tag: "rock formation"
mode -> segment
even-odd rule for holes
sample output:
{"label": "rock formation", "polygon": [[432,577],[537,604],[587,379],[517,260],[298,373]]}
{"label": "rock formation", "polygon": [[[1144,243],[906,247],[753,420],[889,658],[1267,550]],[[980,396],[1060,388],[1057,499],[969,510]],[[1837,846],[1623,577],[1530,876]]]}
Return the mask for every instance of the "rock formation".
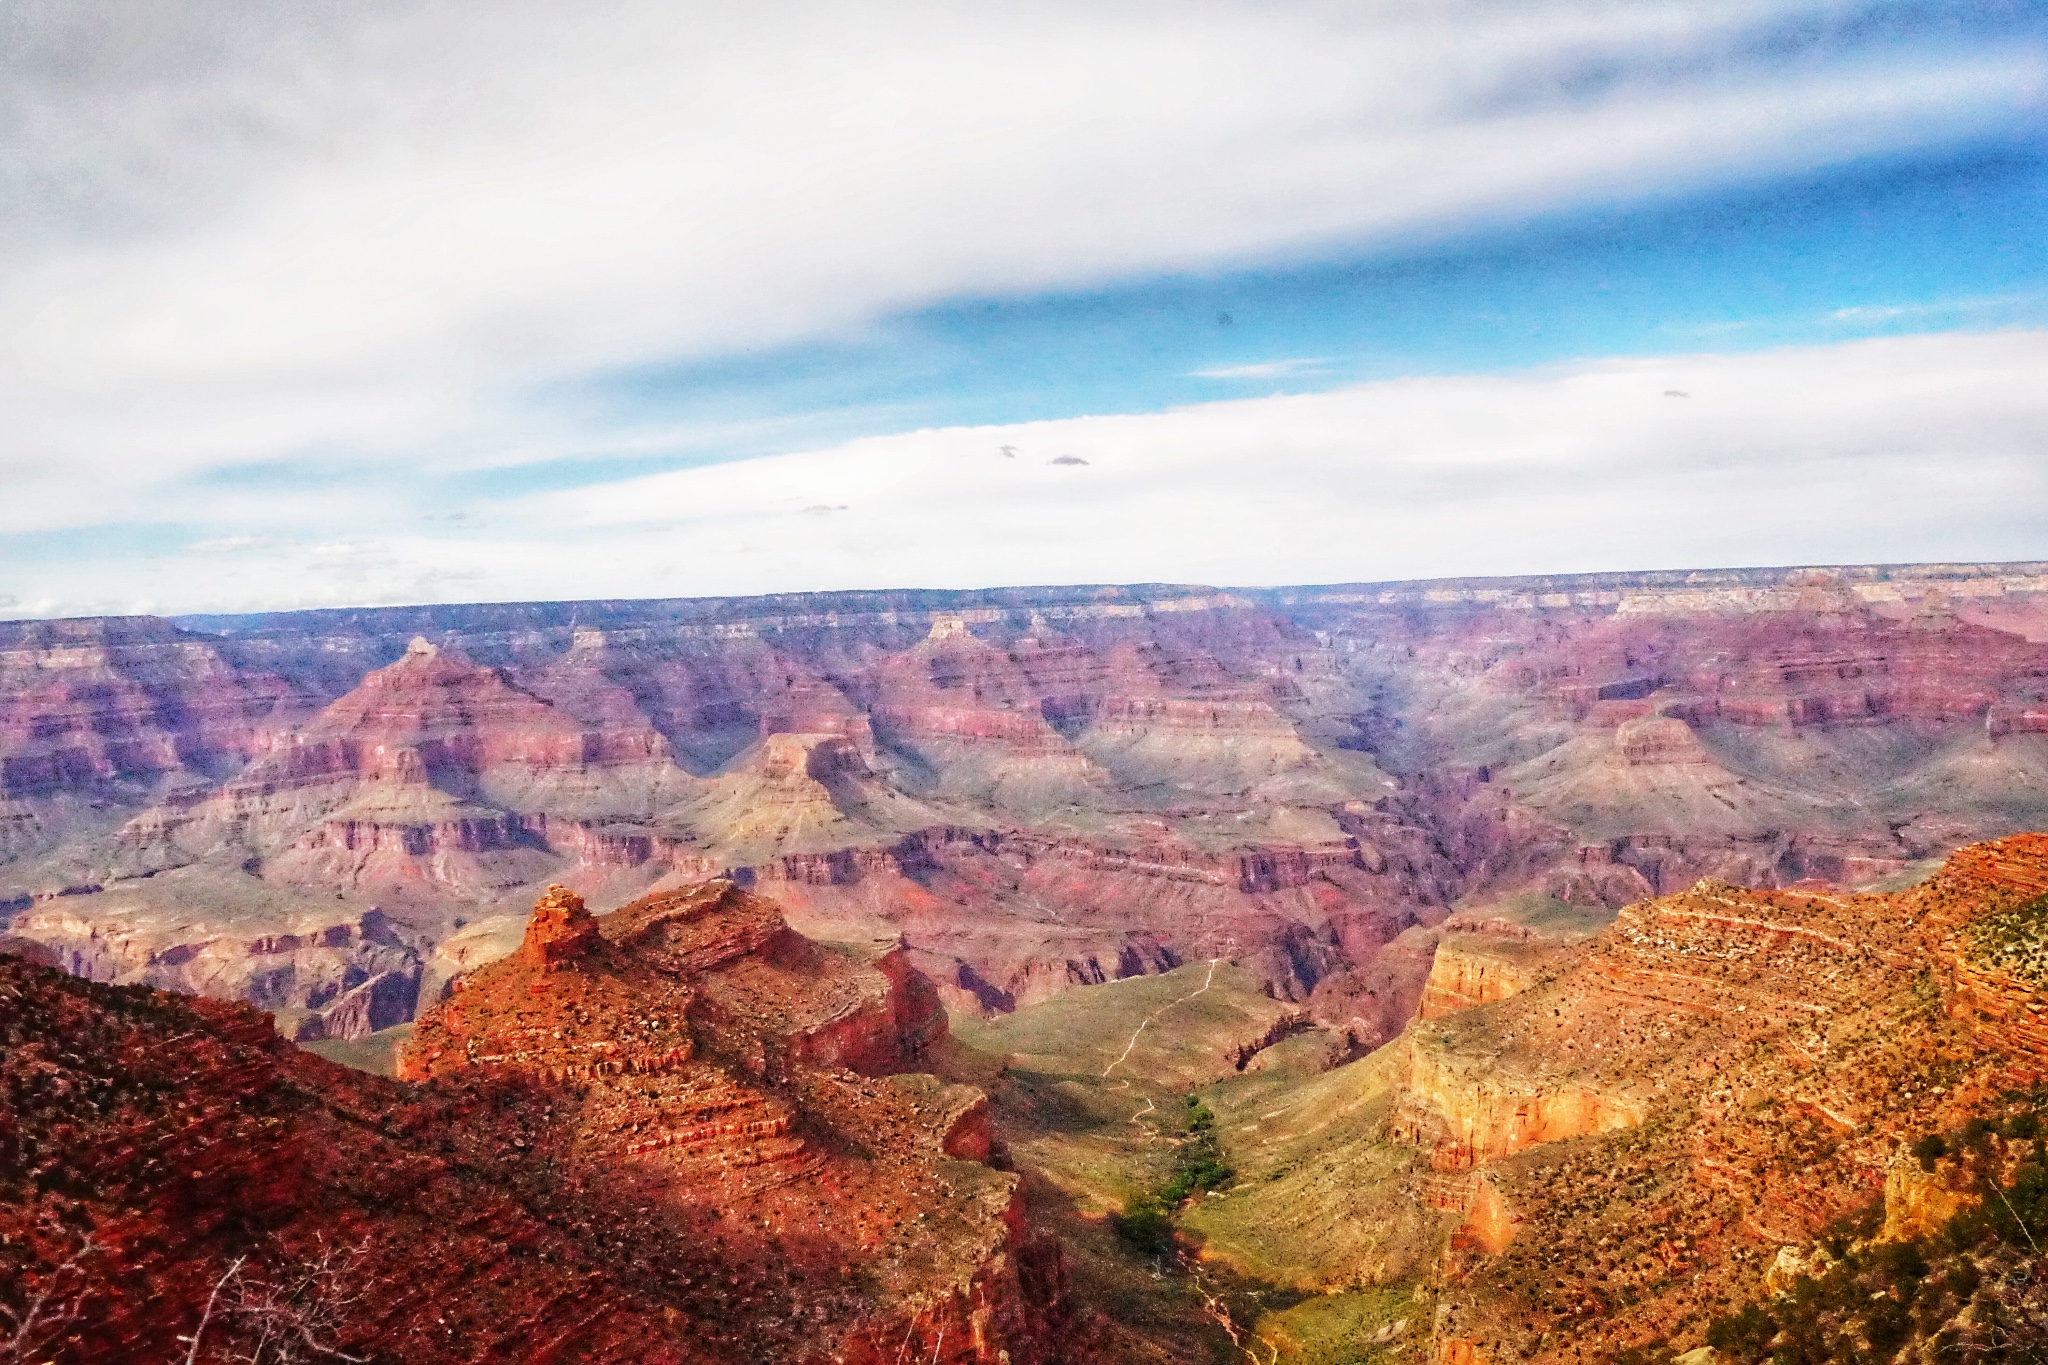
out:
{"label": "rock formation", "polygon": [[1015,1177],[985,1164],[999,1152],[979,1093],[905,1072],[945,1031],[935,996],[886,944],[867,954],[821,947],[790,932],[771,902],[716,882],[593,918],[574,894],[556,888],[541,900],[516,953],[480,971],[422,1020],[403,1064],[412,1086],[345,1072],[292,1048],[251,1008],[100,985],[0,957],[0,1290],[10,1314],[47,1289],[30,1359],[101,1363],[161,1359],[163,1342],[205,1329],[199,1359],[221,1358],[281,1323],[323,1352],[418,1362],[554,1357],[594,1361],[883,1360],[903,1351],[955,1365],[1061,1360],[1061,1253],[1022,1224]]}
{"label": "rock formation", "polygon": [[[1965,842],[2048,822],[2048,576],[2039,564],[1590,576],[1229,592],[1169,587],[828,594],[755,599],[424,607],[163,621],[16,623],[0,649],[0,912],[65,954],[187,916],[205,932],[150,941],[158,960],[290,937],[310,918],[387,915],[421,968],[424,999],[506,937],[467,928],[502,921],[556,881],[605,906],[711,875],[791,888],[792,910],[817,933],[899,933],[954,1004],[992,1010],[1229,947],[1283,995],[1375,1042],[1397,1031],[1430,963],[1402,934],[1463,905],[1526,893],[1607,911],[1711,877],[1740,886],[1869,885]],[[308,959],[297,999],[263,994],[273,961],[211,972],[204,987],[291,1011],[321,1011],[330,971]]]}
{"label": "rock formation", "polygon": [[1995,973],[1983,928],[2048,896],[2048,836],[2030,835],[1965,848],[1927,884],[1892,896],[1749,890],[1711,882],[1624,910],[1612,928],[1553,962],[1510,998],[1440,1016],[1402,1040],[1411,1062],[1390,1136],[1420,1146],[1437,1170],[1465,1173],[1443,1204],[1467,1227],[1452,1255],[1445,1333],[1489,1359],[1563,1360],[1663,1340],[1693,1346],[1725,1295],[1752,1296],[1778,1247],[1809,1247],[1831,1221],[1881,1199],[1890,1238],[1924,1234],[1967,1202],[1952,1176],[1927,1176],[1903,1151],[1914,1134],[1951,1128],[1990,1099],[2048,1075],[2048,1043],[2034,1021],[2048,1006],[2039,986],[2008,974],[1990,997],[1982,984]]}

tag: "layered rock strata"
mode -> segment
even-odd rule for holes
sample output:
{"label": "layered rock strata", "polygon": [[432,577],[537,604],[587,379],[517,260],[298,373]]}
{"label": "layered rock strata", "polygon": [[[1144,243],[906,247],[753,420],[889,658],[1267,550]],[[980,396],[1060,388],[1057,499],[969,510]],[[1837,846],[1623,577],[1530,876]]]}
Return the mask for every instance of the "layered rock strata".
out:
{"label": "layered rock strata", "polygon": [[559,1358],[598,1362],[883,1361],[904,1350],[953,1365],[1060,1360],[1060,1252],[1022,1226],[1014,1177],[984,1164],[998,1150],[977,1092],[901,1072],[944,1028],[934,997],[892,957],[825,950],[790,933],[770,904],[723,883],[594,918],[566,891],[543,898],[520,946],[421,1022],[403,1085],[341,1070],[294,1049],[252,1008],[91,983],[0,957],[0,1292],[10,1313],[37,1295],[47,1307],[21,1347],[39,1361],[156,1361],[166,1340],[200,1334],[197,1359],[229,1358],[282,1325],[322,1354],[424,1362]]}
{"label": "layered rock strata", "polygon": [[[664,1226],[707,1235],[777,1287],[784,1358],[849,1357],[907,1340],[945,1361],[1048,1360],[1061,1276],[1059,1249],[1022,1228],[1016,1178],[985,1165],[998,1149],[980,1093],[906,1073],[946,1031],[937,995],[890,944],[863,952],[821,946],[791,931],[775,904],[725,881],[647,898],[600,918],[559,887],[543,897],[516,953],[465,978],[453,996],[423,1017],[400,1057],[400,1076],[419,1080],[482,1073],[542,1077],[574,1097],[553,1122],[554,1146],[570,1180],[630,1189],[652,1211],[648,1237]],[[751,1243],[762,1227],[788,1240],[786,1258]]]}
{"label": "layered rock strata", "polygon": [[[1608,910],[1710,877],[1742,886],[1871,885],[1959,844],[2048,821],[2048,741],[2036,723],[2048,685],[2048,594],[2040,565],[1729,571],[1230,592],[1160,586],[408,608],[167,622],[133,619],[10,625],[0,669],[0,916],[56,901],[109,936],[134,902],[158,916],[231,905],[243,941],[277,936],[339,892],[347,916],[379,908],[431,959],[438,943],[563,881],[604,905],[721,872],[801,882],[809,923],[857,934],[903,930],[954,1001],[986,1009],[1185,960],[1232,939],[1280,994],[1321,994],[1319,1017],[1378,1041],[1395,1027],[1422,980],[1398,936],[1446,906],[1523,891]],[[1086,850],[1089,862],[1202,867],[1239,893],[1138,897],[1120,872],[1106,888],[944,855],[928,868],[897,849],[957,834]],[[901,874],[818,881],[800,865],[840,868],[893,857]],[[254,966],[213,978],[227,991],[263,974]],[[1089,923],[1072,911],[1105,901],[1125,908]]]}
{"label": "layered rock strata", "polygon": [[1925,885],[1886,897],[1814,890],[1754,891],[1706,881],[1686,892],[1626,908],[1608,930],[1547,966],[1518,994],[1442,1016],[1411,1031],[1409,1074],[1390,1132],[1456,1178],[1438,1203],[1464,1226],[1451,1252],[1443,1334],[1484,1359],[1568,1360],[1658,1340],[1694,1346],[1724,1296],[1750,1297],[1780,1247],[1806,1248],[1834,1218],[1884,1199],[1896,1236],[1954,1212],[1955,1197],[1919,1178],[1902,1152],[1913,1135],[1954,1127],[1976,1107],[2043,1074],[2040,988],[2011,977],[1985,1009],[1980,927],[2048,893],[2048,836],[2029,835],[1968,847]]}

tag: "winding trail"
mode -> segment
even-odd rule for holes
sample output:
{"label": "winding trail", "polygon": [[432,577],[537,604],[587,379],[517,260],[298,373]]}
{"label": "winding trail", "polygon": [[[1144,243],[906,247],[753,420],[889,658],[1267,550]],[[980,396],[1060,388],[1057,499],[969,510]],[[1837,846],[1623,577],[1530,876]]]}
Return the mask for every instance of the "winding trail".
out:
{"label": "winding trail", "polygon": [[1122,1054],[1106,1068],[1101,1076],[1106,1079],[1127,1060],[1142,1034],[1152,1023],[1169,1010],[1206,992],[1210,988],[1220,958],[1210,958],[1207,976],[1201,987],[1159,1008],[1145,1018],[1134,1031]]}
{"label": "winding trail", "polygon": [[[1233,1346],[1253,1365],[1277,1365],[1280,1347],[1252,1332],[1249,1327],[1241,1329],[1221,1297],[1212,1293],[1203,1282],[1198,1261],[1183,1249],[1176,1249],[1176,1259],[1203,1303],[1204,1310],[1227,1334]],[[1253,1343],[1266,1346],[1272,1354],[1271,1362],[1262,1362],[1253,1348],[1245,1339],[1247,1335]]]}
{"label": "winding trail", "polygon": [[[1212,1293],[1203,1282],[1198,1262],[1183,1249],[1176,1246],[1174,1257],[1203,1303],[1204,1312],[1224,1330],[1235,1349],[1254,1365],[1278,1365],[1279,1347],[1253,1334],[1250,1340],[1272,1351],[1272,1362],[1262,1362],[1254,1349],[1245,1339],[1250,1330],[1238,1326],[1221,1297]],[[1197,997],[1210,989],[1221,957],[1211,957],[1209,969],[1200,987],[1162,1006],[1144,1018],[1133,1032],[1122,1052],[1102,1073],[1104,1080],[1127,1061],[1145,1030],[1170,1010]],[[1129,1120],[1134,1124],[1157,1109],[1154,1101],[1146,1096],[1144,1107]],[[1111,1089],[1128,1089],[1129,1081],[1124,1079]]]}

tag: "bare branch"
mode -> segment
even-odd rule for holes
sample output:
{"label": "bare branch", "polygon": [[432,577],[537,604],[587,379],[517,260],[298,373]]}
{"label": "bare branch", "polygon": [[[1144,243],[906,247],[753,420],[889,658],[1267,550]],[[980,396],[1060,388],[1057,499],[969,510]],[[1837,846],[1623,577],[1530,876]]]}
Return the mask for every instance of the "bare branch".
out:
{"label": "bare branch", "polygon": [[202,1340],[217,1305],[221,1292],[238,1274],[247,1257],[243,1256],[233,1261],[223,1275],[215,1282],[203,1310],[201,1318],[190,1339],[190,1346],[184,1365],[195,1365]]}
{"label": "bare branch", "polygon": [[[0,1362],[26,1360],[64,1328],[79,1318],[86,1285],[83,1260],[104,1249],[89,1233],[64,1261],[38,1280],[35,1289],[18,1312],[0,1302],[0,1314],[5,1314],[12,1328],[7,1337],[0,1341]],[[76,1283],[66,1288],[66,1279],[75,1279]]]}

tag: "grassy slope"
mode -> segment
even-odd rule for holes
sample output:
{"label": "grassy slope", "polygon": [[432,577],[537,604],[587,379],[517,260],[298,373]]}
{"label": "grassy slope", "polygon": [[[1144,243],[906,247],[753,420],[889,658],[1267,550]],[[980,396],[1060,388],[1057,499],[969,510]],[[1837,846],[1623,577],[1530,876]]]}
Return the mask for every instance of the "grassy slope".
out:
{"label": "grassy slope", "polygon": [[[1170,973],[1072,992],[996,1020],[955,1018],[956,1067],[978,1066],[1016,1160],[1033,1185],[1034,1215],[1053,1223],[1068,1240],[1079,1295],[1113,1319],[1129,1359],[1244,1362],[1203,1301],[1224,1305],[1255,1359],[1326,1365],[1410,1358],[1426,1336],[1434,1299],[1416,1276],[1440,1248],[1446,1220],[1415,1200],[1409,1152],[1375,1141],[1388,1107],[1397,1063],[1388,1052],[1324,1073],[1329,1041],[1318,1033],[1295,1034],[1259,1054],[1242,1074],[1233,1067],[1232,1047],[1261,1034],[1286,1011],[1232,967],[1197,963]],[[1208,1100],[1237,1179],[1218,1192],[1191,1200],[1178,1217],[1184,1241],[1198,1251],[1186,1266],[1156,1264],[1116,1236],[1112,1214],[1166,1182],[1184,1134],[1184,1097],[1192,1091]],[[1356,1267],[1377,1257],[1388,1282],[1360,1283]]]}

